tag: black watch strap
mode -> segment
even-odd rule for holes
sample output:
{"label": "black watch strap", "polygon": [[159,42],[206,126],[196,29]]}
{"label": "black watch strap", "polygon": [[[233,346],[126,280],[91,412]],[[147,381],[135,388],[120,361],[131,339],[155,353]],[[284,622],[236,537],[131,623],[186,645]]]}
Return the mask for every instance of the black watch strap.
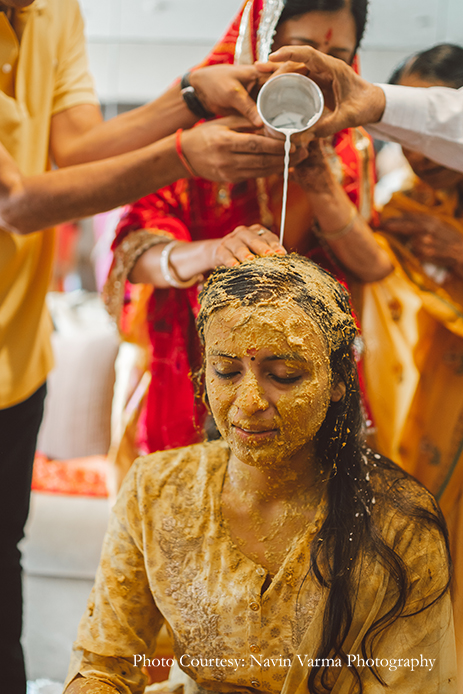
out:
{"label": "black watch strap", "polygon": [[189,79],[190,73],[186,73],[182,78],[181,83],[181,94],[189,110],[196,116],[201,119],[205,119],[213,117],[213,114],[207,111],[196,94],[194,87],[191,84]]}

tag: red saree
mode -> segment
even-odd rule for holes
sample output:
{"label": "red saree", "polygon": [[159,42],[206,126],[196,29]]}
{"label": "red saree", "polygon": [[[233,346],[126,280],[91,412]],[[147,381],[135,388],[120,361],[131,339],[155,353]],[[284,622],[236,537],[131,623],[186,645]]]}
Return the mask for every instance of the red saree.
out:
{"label": "red saree", "polygon": [[[140,420],[138,444],[143,452],[188,445],[201,438],[200,425],[204,412],[195,412],[192,384],[187,374],[197,366],[199,354],[194,320],[197,310],[197,289],[183,290],[140,289],[127,282],[122,295],[124,283],[140,248],[173,238],[185,241],[224,237],[239,225],[263,224],[277,233],[281,209],[282,177],[272,177],[235,184],[221,184],[199,179],[183,179],[140,200],[129,208],[119,224],[114,242],[115,260],[107,285],[107,296],[118,294],[115,284],[119,283],[120,302],[113,300],[112,312],[118,319],[122,333],[129,339],[140,341],[140,326],[144,326],[144,334],[149,353],[149,366],[152,376],[144,412]],[[339,132],[328,145],[330,164],[351,200],[367,220],[371,219],[374,169],[371,141],[362,129]],[[259,28],[265,18],[265,26],[269,26],[269,4],[261,0],[250,0],[203,64],[247,62],[263,56],[271,41]],[[312,232],[312,215],[304,192],[294,183],[289,186],[287,228],[295,230],[302,242],[291,248],[309,256],[349,287],[349,281]],[[282,10],[274,10],[271,24],[275,24]]]}

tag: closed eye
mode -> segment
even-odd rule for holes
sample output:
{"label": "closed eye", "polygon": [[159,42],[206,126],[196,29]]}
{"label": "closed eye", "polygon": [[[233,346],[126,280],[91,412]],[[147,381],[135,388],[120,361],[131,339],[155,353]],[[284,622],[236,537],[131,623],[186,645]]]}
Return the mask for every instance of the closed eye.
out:
{"label": "closed eye", "polygon": [[301,375],[295,376],[280,377],[275,375],[276,374],[269,374],[270,378],[278,383],[283,384],[292,384],[298,382],[302,377]]}
{"label": "closed eye", "polygon": [[220,378],[225,380],[229,380],[233,378],[239,374],[240,373],[239,371],[225,372],[221,372],[214,368],[214,371],[216,375]]}

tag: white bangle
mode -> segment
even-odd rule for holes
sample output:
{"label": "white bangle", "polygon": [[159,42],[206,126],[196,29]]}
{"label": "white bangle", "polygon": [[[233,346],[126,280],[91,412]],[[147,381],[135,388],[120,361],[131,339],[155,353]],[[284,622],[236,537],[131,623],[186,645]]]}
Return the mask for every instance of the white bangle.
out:
{"label": "white bangle", "polygon": [[186,281],[181,280],[173,275],[170,268],[170,256],[175,247],[183,242],[175,240],[166,245],[162,251],[160,258],[160,265],[162,274],[164,279],[170,286],[181,289],[184,288],[188,288],[204,280],[203,275],[199,274]]}

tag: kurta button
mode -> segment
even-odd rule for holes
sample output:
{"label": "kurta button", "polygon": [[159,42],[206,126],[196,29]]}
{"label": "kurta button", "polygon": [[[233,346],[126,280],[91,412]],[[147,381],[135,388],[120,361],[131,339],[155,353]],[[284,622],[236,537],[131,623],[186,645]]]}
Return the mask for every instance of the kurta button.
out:
{"label": "kurta button", "polygon": [[8,74],[12,71],[12,65],[8,63],[5,63],[2,67],[2,71],[3,73]]}
{"label": "kurta button", "polygon": [[251,602],[249,606],[251,610],[256,611],[260,610],[259,609],[259,604],[256,602]]}
{"label": "kurta button", "polygon": [[264,576],[266,574],[266,570],[262,567],[258,567],[256,570],[258,575],[260,576]]}
{"label": "kurta button", "polygon": [[250,647],[251,652],[256,653],[258,653],[260,649],[259,649],[258,645],[254,644],[253,643]]}

